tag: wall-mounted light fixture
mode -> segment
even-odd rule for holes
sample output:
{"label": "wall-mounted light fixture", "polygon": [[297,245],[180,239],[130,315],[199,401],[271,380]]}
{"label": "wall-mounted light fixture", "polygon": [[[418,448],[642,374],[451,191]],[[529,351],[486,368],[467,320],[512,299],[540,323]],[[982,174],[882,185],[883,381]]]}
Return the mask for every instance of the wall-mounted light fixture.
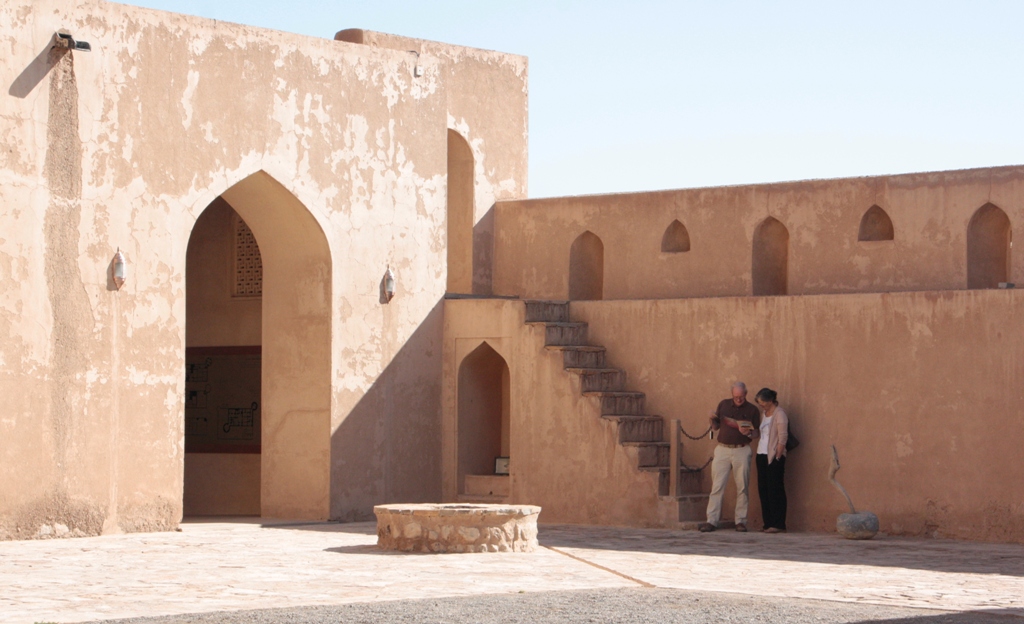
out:
{"label": "wall-mounted light fixture", "polygon": [[418,78],[423,75],[423,67],[419,64],[420,52],[416,50],[409,50],[408,52],[415,55],[416,59],[413,66],[413,76]]}
{"label": "wall-mounted light fixture", "polygon": [[68,33],[56,32],[54,47],[78,51],[91,51],[91,45],[87,42],[81,41],[77,41]]}
{"label": "wall-mounted light fixture", "polygon": [[113,283],[118,291],[125,282],[127,275],[127,261],[122,251],[118,248],[111,262],[111,271]]}
{"label": "wall-mounted light fixture", "polygon": [[383,278],[383,290],[386,301],[389,303],[396,293],[396,285],[395,276],[390,267],[389,264]]}

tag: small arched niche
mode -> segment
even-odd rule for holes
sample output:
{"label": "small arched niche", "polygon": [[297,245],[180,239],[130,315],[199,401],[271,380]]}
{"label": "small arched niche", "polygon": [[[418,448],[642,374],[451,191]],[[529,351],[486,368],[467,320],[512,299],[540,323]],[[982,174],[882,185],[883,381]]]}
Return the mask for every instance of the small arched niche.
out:
{"label": "small arched niche", "polygon": [[892,222],[886,211],[877,205],[872,205],[865,213],[861,220],[858,235],[858,241],[862,242],[875,241],[890,241],[894,240],[894,227]]}
{"label": "small arched niche", "polygon": [[460,492],[466,492],[466,476],[495,475],[495,461],[497,457],[509,457],[510,407],[510,374],[506,361],[486,342],[484,342],[462,360],[458,375],[458,467]]}
{"label": "small arched niche", "polygon": [[1005,212],[993,204],[988,203],[976,211],[969,222],[967,237],[967,273],[968,289],[997,288],[999,283],[1009,281],[1010,267],[1010,253],[1012,232],[1010,221]]}
{"label": "small arched niche", "polygon": [[754,233],[752,255],[752,279],[753,295],[760,296],[785,295],[788,291],[788,252],[789,234],[787,229],[779,220],[768,216],[756,229]]}
{"label": "small arched niche", "polygon": [[661,251],[664,253],[677,253],[688,252],[690,249],[690,238],[686,227],[678,220],[674,220],[667,228],[664,233],[661,244]]}
{"label": "small arched niche", "polygon": [[569,268],[569,300],[599,300],[603,298],[603,244],[600,238],[590,231],[586,231],[575,239],[571,246]]}

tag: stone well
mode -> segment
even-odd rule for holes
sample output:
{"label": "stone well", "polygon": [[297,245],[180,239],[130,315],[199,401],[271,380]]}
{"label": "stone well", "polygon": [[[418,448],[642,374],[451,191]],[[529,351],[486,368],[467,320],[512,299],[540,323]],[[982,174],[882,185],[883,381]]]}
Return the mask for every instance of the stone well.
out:
{"label": "stone well", "polygon": [[374,511],[377,517],[378,548],[390,550],[441,553],[448,552],[532,552],[537,546],[537,521],[541,508],[537,506],[521,505],[459,504],[397,504],[375,506]]}

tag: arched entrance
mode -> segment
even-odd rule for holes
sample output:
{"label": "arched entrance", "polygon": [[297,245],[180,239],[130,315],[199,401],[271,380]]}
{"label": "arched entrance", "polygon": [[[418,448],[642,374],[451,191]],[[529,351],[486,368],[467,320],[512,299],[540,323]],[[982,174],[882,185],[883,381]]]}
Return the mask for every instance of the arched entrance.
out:
{"label": "arched entrance", "polygon": [[506,361],[486,341],[464,358],[459,368],[457,384],[458,409],[458,470],[459,492],[465,495],[501,496],[508,494],[507,475],[500,474],[497,459],[510,457],[510,374]]}
{"label": "arched entrance", "polygon": [[967,285],[969,289],[997,288],[999,283],[1009,281],[1010,269],[1011,224],[1004,211],[990,203],[978,209],[969,221],[967,237]]}
{"label": "arched entrance", "polygon": [[[248,453],[232,453],[223,445],[201,458],[186,452],[185,513],[201,499],[208,510],[255,512],[264,517],[326,519],[329,514],[331,382],[331,266],[328,242],[315,218],[295,196],[262,170],[235,184],[212,202],[196,222],[189,244],[186,274],[186,357],[190,364],[186,392],[196,406],[205,387],[199,382],[205,376],[210,387],[206,397],[207,443],[220,438],[221,444],[238,444],[230,439],[250,435]],[[198,421],[186,408],[186,429],[195,431]],[[243,482],[217,487],[217,482],[234,476]],[[199,370],[201,364],[220,365],[221,372]],[[253,496],[255,464],[258,468],[258,499]],[[255,284],[257,265],[252,254],[259,254],[260,284]],[[259,383],[252,384],[253,369],[258,367]],[[250,454],[248,461],[224,456]],[[245,399],[256,390],[260,401]],[[215,382],[231,387],[217,389]]]}
{"label": "arched entrance", "polygon": [[756,229],[754,233],[752,253],[752,295],[786,295],[788,291],[788,249],[789,235],[788,230],[779,220],[768,216]]}
{"label": "arched entrance", "polygon": [[575,239],[570,248],[569,275],[569,300],[599,300],[603,298],[603,244],[599,237],[590,231],[586,231]]}

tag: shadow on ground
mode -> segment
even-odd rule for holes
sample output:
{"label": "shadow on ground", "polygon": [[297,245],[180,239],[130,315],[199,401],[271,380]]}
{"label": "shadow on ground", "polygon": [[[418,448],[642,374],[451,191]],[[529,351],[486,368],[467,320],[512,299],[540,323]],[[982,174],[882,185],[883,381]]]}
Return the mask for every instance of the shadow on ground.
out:
{"label": "shadow on ground", "polygon": [[642,552],[847,565],[890,567],[961,573],[990,574],[1024,577],[1024,545],[979,543],[937,539],[883,537],[862,541],[846,540],[834,535],[811,533],[794,533],[771,535],[758,532],[742,533],[726,530],[709,533],[663,529],[646,529],[561,525],[541,525],[539,533],[540,544],[551,547]]}
{"label": "shadow on ground", "polygon": [[398,622],[461,624],[492,622],[507,624],[560,624],[568,622],[614,622],[624,624],[708,624],[724,622],[784,622],[788,624],[807,624],[825,622],[851,624],[875,623],[882,624],[992,624],[1019,621],[1011,611],[984,611],[945,613],[879,605],[663,589],[618,589],[475,595],[471,596],[441,596],[437,598],[245,611],[223,612],[118,620],[124,624],[174,624],[309,623]]}

